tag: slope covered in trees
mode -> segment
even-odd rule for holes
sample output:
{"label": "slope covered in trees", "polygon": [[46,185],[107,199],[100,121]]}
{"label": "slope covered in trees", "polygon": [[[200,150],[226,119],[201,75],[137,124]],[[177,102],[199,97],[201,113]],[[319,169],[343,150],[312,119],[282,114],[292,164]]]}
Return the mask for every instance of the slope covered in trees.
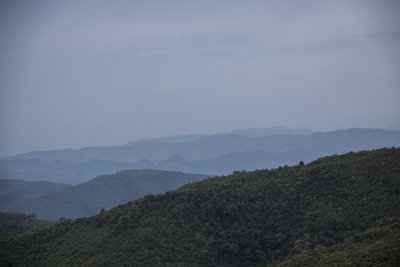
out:
{"label": "slope covered in trees", "polygon": [[389,220],[388,225],[377,227],[373,227],[360,234],[357,234],[336,245],[329,247],[320,247],[294,257],[279,264],[280,267],[289,266],[364,266],[398,266],[400,262],[400,221],[396,219],[394,223],[389,223],[394,220]]}
{"label": "slope covered in trees", "polygon": [[[92,217],[63,222],[44,230],[1,241],[0,246],[1,264],[70,265],[143,265],[186,266],[190,265],[239,266],[256,266],[275,265],[296,255],[318,248],[338,245],[350,238],[354,238],[373,227],[384,227],[400,216],[400,149],[391,148],[322,158],[306,165],[248,172],[236,172],[226,177],[218,177],[187,185],[177,190],[160,195],[148,195],[143,198],[101,213]],[[380,263],[386,260],[393,261],[392,254],[384,252],[375,262]],[[397,225],[391,226],[397,231]]]}
{"label": "slope covered in trees", "polygon": [[37,229],[46,227],[52,225],[56,223],[55,221],[37,219],[35,215],[31,214],[30,215],[20,214],[15,214],[1,213],[0,211],[0,238],[11,236],[13,236],[27,232]]}

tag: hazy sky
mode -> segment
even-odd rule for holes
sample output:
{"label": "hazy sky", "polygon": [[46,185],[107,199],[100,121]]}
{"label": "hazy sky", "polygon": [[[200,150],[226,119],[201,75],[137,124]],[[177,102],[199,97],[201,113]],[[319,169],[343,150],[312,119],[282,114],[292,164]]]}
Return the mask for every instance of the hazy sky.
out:
{"label": "hazy sky", "polygon": [[400,1],[296,1],[108,1],[30,1],[2,0],[0,4],[0,156],[36,150],[84,146],[122,144],[133,139],[190,133],[214,133],[241,128],[279,126],[300,127],[323,131],[355,127],[386,127],[400,124]]}

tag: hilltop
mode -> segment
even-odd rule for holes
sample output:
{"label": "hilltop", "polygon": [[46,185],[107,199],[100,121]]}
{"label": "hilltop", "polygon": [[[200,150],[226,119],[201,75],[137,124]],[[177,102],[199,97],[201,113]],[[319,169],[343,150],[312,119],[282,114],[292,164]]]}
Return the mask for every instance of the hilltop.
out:
{"label": "hilltop", "polygon": [[[373,150],[321,158],[306,165],[302,163],[292,167],[282,166],[276,169],[250,172],[240,171],[228,176],[216,177],[184,186],[177,190],[158,195],[147,195],[143,198],[114,208],[92,217],[66,221],[43,230],[0,241],[1,265],[66,265],[70,266],[85,265],[130,265],[147,266],[152,265],[175,266],[257,266],[276,265],[295,256],[318,249],[324,253],[323,247],[327,248],[349,242],[348,237],[360,242],[358,249],[373,254],[363,242],[369,239],[365,236],[376,227],[387,227],[397,232],[398,226],[396,222],[400,216],[400,148]],[[393,255],[399,255],[398,247],[394,246],[394,253],[387,253],[379,249],[373,262],[377,264],[396,261]],[[385,241],[387,233],[376,237]],[[394,235],[394,243],[398,242],[398,235]]]}

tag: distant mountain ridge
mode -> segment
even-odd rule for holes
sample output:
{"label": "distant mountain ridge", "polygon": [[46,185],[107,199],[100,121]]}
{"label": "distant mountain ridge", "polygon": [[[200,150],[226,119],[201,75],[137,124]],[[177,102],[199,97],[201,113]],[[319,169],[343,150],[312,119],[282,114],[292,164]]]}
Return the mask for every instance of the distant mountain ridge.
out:
{"label": "distant mountain ridge", "polygon": [[[93,159],[117,162],[134,162],[146,159],[154,163],[157,163],[168,158],[176,154],[181,154],[179,150],[185,150],[185,144],[195,143],[201,139],[200,144],[216,138],[234,136],[246,138],[257,137],[265,137],[273,135],[307,135],[316,132],[311,130],[301,128],[297,129],[284,127],[272,127],[266,128],[261,127],[257,128],[243,129],[213,135],[199,134],[192,134],[172,136],[132,141],[123,146],[93,147],[86,147],[79,149],[60,149],[45,151],[34,151],[12,156],[1,158],[0,160],[15,159],[39,159],[45,161],[51,161],[60,160],[64,162],[73,164],[86,162]],[[157,148],[161,154],[158,157],[156,153],[147,152]],[[184,155],[190,160],[195,160],[199,159]],[[176,152],[168,152],[173,149]],[[167,150],[165,154],[163,150]],[[168,157],[164,155],[168,153]],[[133,154],[132,150],[136,151]]]}
{"label": "distant mountain ridge", "polygon": [[309,135],[315,133],[315,131],[309,129],[299,128],[277,127],[269,127],[267,128],[261,127],[257,128],[242,129],[233,131],[225,133],[219,135],[233,134],[242,136],[247,137],[261,137],[273,135]]}
{"label": "distant mountain ridge", "polygon": [[209,136],[192,141],[183,143],[155,143],[149,142],[139,143],[130,147],[122,146],[100,147],[87,147],[76,150],[72,149],[28,152],[28,153],[6,158],[4,159],[38,159],[44,161],[54,161],[59,160],[68,163],[83,163],[93,159],[98,160],[110,161],[123,163],[140,161],[146,159],[154,163],[156,163],[178,154],[189,160],[197,160],[210,158],[210,155],[214,157],[223,155],[234,151],[238,152],[252,150],[260,150],[274,153],[279,152],[292,150],[297,147],[304,147],[314,142],[330,144],[348,145],[374,146],[364,142],[370,142],[387,145],[396,145],[400,144],[400,131],[390,131],[379,129],[350,129],[327,132],[318,132],[307,136],[303,135],[289,136],[291,135],[273,135],[262,137],[246,137],[234,134]]}
{"label": "distant mountain ridge", "polygon": [[209,136],[205,134],[189,134],[185,135],[179,135],[155,138],[138,140],[136,141],[131,141],[124,145],[126,146],[132,146],[141,143],[182,143],[194,141],[204,137],[205,137]]}
{"label": "distant mountain ridge", "polygon": [[[140,142],[129,146],[101,147],[88,147],[77,150],[70,149],[32,152],[0,160],[0,178],[9,178],[30,179],[41,176],[52,181],[61,181],[75,184],[88,180],[97,175],[109,173],[114,173],[118,170],[126,169],[149,168],[209,174],[228,174],[235,170],[250,170],[276,167],[280,165],[292,165],[302,160],[307,162],[325,155],[386,147],[400,146],[400,131],[393,131],[378,129],[349,129],[327,132],[318,132],[307,135],[270,135],[259,137],[248,137],[236,134],[217,135],[201,137],[196,135],[183,137],[192,141],[180,142],[176,139],[171,142],[152,141]],[[251,129],[242,131],[255,135]],[[258,129],[257,133],[266,132],[266,129]],[[174,159],[178,155],[181,160]],[[46,166],[41,170],[39,166]]]}
{"label": "distant mountain ridge", "polygon": [[[140,169],[136,170],[126,170],[110,175],[103,175],[76,186],[66,186],[62,189],[55,190],[47,194],[38,194],[34,198],[31,192],[27,190],[23,191],[19,196],[14,196],[14,201],[5,205],[0,205],[0,211],[16,213],[35,214],[40,218],[57,220],[61,217],[73,218],[90,216],[100,212],[101,208],[108,209],[113,207],[142,197],[148,194],[152,194],[163,193],[168,190],[176,189],[185,184],[205,179],[207,176],[199,174],[194,174],[172,171],[166,171],[147,169]],[[26,182],[25,188],[29,186],[33,186],[36,182]],[[50,187],[54,187],[58,184],[48,183]],[[0,185],[4,181],[0,179]],[[30,197],[26,197],[27,193]]]}
{"label": "distant mountain ridge", "polygon": [[260,127],[254,128],[242,129],[210,135],[208,134],[190,134],[161,137],[157,138],[145,139],[134,141],[130,141],[125,145],[130,146],[140,143],[150,142],[153,143],[182,143],[194,141],[203,138],[211,136],[239,135],[245,137],[261,137],[273,135],[308,135],[316,132],[308,129],[300,128],[276,127]]}
{"label": "distant mountain ridge", "polygon": [[30,181],[34,181],[43,180],[56,182],[60,181],[75,185],[87,181],[92,178],[104,174],[110,174],[115,173],[121,170],[132,169],[138,169],[153,168],[153,163],[145,159],[137,162],[130,163],[106,161],[104,160],[92,159],[86,162],[76,164],[66,163],[60,160],[46,161],[35,159],[12,159],[0,161],[0,178],[9,179],[20,179]]}
{"label": "distant mountain ridge", "polygon": [[[93,266],[277,266],[383,266],[398,266],[400,251],[400,197],[400,148],[386,148],[377,150],[324,157],[307,164],[250,172],[235,172],[228,176],[210,178],[203,181],[190,184],[164,194],[149,195],[88,218],[64,221],[48,228],[18,237],[0,240],[0,266],[79,266],[83,264]],[[179,156],[174,159],[179,162]]]}

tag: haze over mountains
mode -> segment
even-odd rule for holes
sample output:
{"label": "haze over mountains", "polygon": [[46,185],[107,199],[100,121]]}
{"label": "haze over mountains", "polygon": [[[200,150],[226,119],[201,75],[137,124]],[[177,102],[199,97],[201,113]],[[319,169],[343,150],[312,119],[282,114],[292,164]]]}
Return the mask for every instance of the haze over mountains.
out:
{"label": "haze over mountains", "polygon": [[0,6],[0,266],[280,266],[380,266],[399,266],[400,257],[400,0],[272,1],[83,1],[79,0],[57,1],[3,0]]}
{"label": "haze over mountains", "polygon": [[0,179],[0,211],[14,213],[35,214],[40,218],[57,220],[62,217],[74,219],[80,217],[85,217],[93,215],[99,212],[102,208],[107,209],[117,206],[142,197],[148,194],[157,194],[172,190],[189,183],[202,180],[208,177],[204,175],[193,174],[171,171],[165,171],[145,169],[139,170],[126,170],[113,175],[105,175],[97,177],[87,182],[74,186],[49,182],[29,182],[17,180],[6,180]]}
{"label": "haze over mountains", "polygon": [[321,158],[308,164],[299,164],[295,166],[249,172],[236,172],[228,176],[211,178],[184,186],[176,190],[157,195],[149,195],[91,217],[64,221],[48,228],[13,238],[0,240],[0,265],[5,266],[79,266],[83,265],[98,266],[278,266],[366,266],[398,266],[400,247],[399,219],[400,215],[400,148],[386,148],[373,151],[365,151]]}
{"label": "haze over mountains", "polygon": [[209,136],[205,135],[185,135],[135,141],[122,146],[100,147],[87,147],[80,149],[73,149],[42,151],[31,152],[7,158],[3,158],[0,162],[0,178],[5,178],[29,180],[43,180],[73,184],[84,182],[98,175],[114,173],[120,170],[150,168],[164,170],[175,170],[194,173],[201,173],[211,175],[228,174],[235,170],[250,170],[270,168],[282,165],[292,165],[297,163],[301,160],[308,162],[322,156],[338,153],[385,147],[400,146],[400,131],[392,131],[380,129],[351,129],[326,132],[314,132],[304,129],[275,128],[244,129],[233,132]]}

